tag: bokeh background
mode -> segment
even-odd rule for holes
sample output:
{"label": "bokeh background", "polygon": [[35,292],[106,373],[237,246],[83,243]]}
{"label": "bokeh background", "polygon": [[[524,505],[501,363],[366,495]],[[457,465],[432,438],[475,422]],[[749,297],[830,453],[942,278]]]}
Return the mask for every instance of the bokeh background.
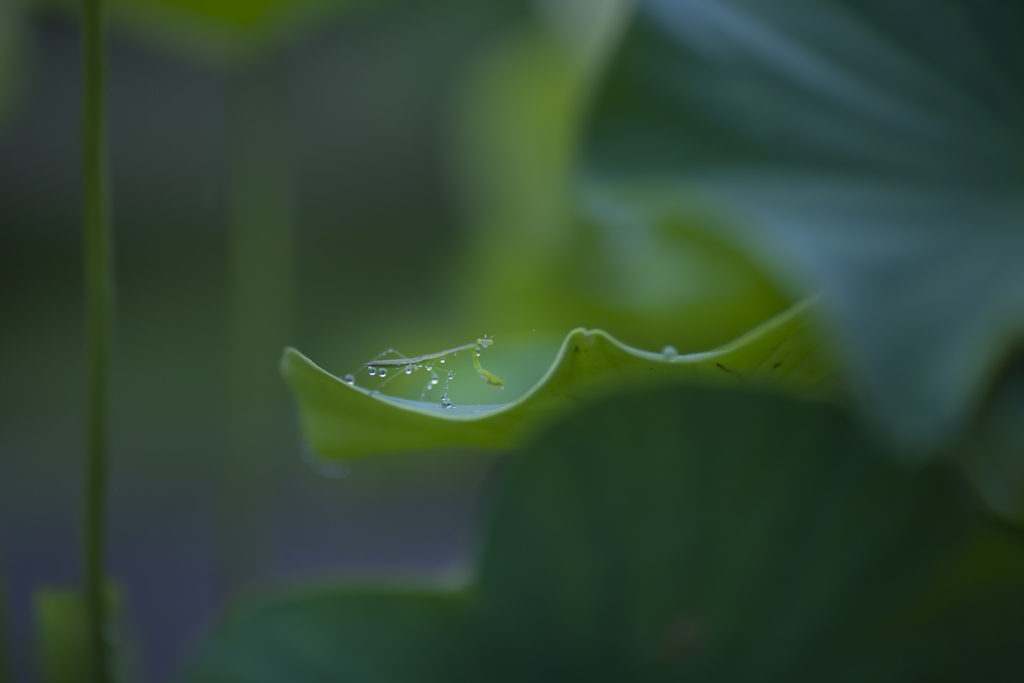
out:
{"label": "bokeh background", "polygon": [[[319,576],[466,572],[498,455],[474,452],[398,454],[352,463],[323,461],[304,447],[277,363],[283,346],[292,346],[340,376],[392,346],[411,356],[494,336],[487,366],[510,379],[501,402],[526,390],[548,365],[561,338],[574,326],[600,327],[635,347],[696,352],[724,343],[822,287],[824,319],[842,330],[833,341],[851,358],[850,387],[884,428],[931,452],[962,444],[998,376],[1005,378],[967,451],[1011,517],[1021,509],[1020,364],[1008,366],[1024,309],[1014,180],[1022,64],[1004,27],[1021,24],[1005,2],[923,24],[913,15],[874,4],[859,16],[824,3],[813,15],[786,12],[786,2],[642,2],[642,20],[631,23],[632,3],[615,0],[370,1],[290,0],[110,0],[108,115],[117,288],[108,567],[123,591],[139,680],[168,682],[211,628],[222,605],[242,591]],[[75,4],[64,0],[0,0],[0,559],[16,681],[38,681],[33,592],[77,583],[84,367],[79,158],[80,48]],[[687,173],[704,180],[685,191],[673,183]],[[709,206],[716,197],[736,212],[726,216]],[[456,401],[480,388],[455,385]]]}

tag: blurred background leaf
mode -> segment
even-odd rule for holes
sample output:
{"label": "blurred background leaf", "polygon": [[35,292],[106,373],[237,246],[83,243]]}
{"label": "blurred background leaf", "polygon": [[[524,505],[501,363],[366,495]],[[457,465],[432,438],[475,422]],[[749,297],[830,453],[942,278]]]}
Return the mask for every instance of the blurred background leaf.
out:
{"label": "blurred background leaf", "polygon": [[981,410],[965,444],[961,446],[961,459],[974,484],[994,510],[1007,519],[1024,525],[1024,356],[1017,354],[1005,367]]}
{"label": "blurred background leaf", "polygon": [[[964,425],[1003,351],[1024,323],[1024,235],[1018,177],[1022,151],[1020,124],[1024,79],[1018,30],[1024,20],[1024,8],[1013,2],[888,3],[720,0],[644,0],[602,85],[587,137],[583,166],[587,184],[632,196],[639,212],[652,194],[724,239],[738,240],[761,253],[759,260],[787,288],[820,287],[847,343],[873,409],[896,436],[913,446],[932,446]],[[709,208],[718,211],[714,220],[698,220]]]}
{"label": "blurred background leaf", "polygon": [[731,340],[786,307],[787,300],[740,250],[668,212],[656,215],[609,211],[601,192],[577,193],[572,173],[581,127],[606,60],[630,15],[632,3],[603,1],[592,6],[569,0],[543,2],[540,25],[517,33],[492,49],[469,76],[459,112],[454,167],[470,242],[459,293],[474,334],[499,333],[557,340],[573,327],[598,327],[634,346],[656,350],[669,343],[683,352],[704,350]]}
{"label": "blurred background leaf", "polygon": [[421,681],[447,670],[449,680],[542,681],[593,680],[914,681],[1017,681],[1024,659],[1018,646],[1024,631],[1024,547],[1019,536],[981,514],[947,470],[935,466],[914,474],[897,466],[837,409],[772,396],[717,389],[679,388],[616,396],[570,418],[508,464],[483,542],[476,589],[467,594],[436,591],[432,598],[399,590],[370,593],[356,585],[278,597],[237,607],[198,659],[189,680]]}

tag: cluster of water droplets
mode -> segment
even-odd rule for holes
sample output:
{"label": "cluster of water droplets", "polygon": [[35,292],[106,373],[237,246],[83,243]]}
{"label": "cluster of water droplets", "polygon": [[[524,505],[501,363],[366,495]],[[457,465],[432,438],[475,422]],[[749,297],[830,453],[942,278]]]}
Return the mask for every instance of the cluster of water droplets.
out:
{"label": "cluster of water droplets", "polygon": [[[428,379],[420,397],[421,400],[426,400],[426,392],[432,390],[439,382],[439,376],[434,370],[434,364],[432,361],[424,364],[423,366],[426,371],[430,373],[430,378]],[[447,390],[447,384],[446,386],[446,392]]]}
{"label": "cluster of water droplets", "polygon": [[[439,402],[445,408],[453,408],[454,404],[448,395],[451,381],[455,378],[455,371],[442,368],[446,363],[447,357],[440,357],[418,363],[411,362],[404,365],[397,365],[390,361],[387,365],[375,365],[372,361],[362,367],[359,371],[345,375],[343,381],[350,385],[355,385],[357,374],[364,369],[369,376],[385,379],[374,391],[378,391],[389,382],[389,367],[393,370],[390,379],[403,375],[410,376],[421,370],[430,374],[419,397],[421,401],[427,401],[427,394],[444,381],[443,388]],[[470,351],[478,358],[483,350],[489,347],[494,342],[486,336],[470,347]],[[377,356],[374,361],[380,360],[389,354],[395,354],[399,360],[405,357],[394,349],[390,349]],[[450,354],[451,357],[457,356],[459,351],[455,351]]]}

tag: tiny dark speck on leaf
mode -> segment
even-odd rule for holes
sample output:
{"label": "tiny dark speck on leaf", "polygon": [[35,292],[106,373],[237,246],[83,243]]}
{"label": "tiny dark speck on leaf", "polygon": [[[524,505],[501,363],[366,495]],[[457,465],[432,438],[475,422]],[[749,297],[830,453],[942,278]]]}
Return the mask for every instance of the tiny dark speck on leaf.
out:
{"label": "tiny dark speck on leaf", "polygon": [[777,368],[781,365],[781,361],[778,361],[780,362],[776,362],[773,366],[773,369]]}
{"label": "tiny dark speck on leaf", "polygon": [[716,363],[716,366],[722,370],[729,373],[739,376],[739,374],[732,370],[726,367],[720,363]]}
{"label": "tiny dark speck on leaf", "polygon": [[574,349],[574,353],[580,353],[580,349],[577,345]]}

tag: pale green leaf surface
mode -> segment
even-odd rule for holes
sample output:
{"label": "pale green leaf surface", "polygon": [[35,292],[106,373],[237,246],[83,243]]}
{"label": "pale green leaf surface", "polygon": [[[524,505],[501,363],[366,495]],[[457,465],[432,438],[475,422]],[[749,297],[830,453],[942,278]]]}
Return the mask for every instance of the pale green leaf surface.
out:
{"label": "pale green leaf surface", "polygon": [[399,399],[346,383],[320,368],[296,350],[287,348],[282,359],[282,371],[298,402],[307,443],[318,453],[326,458],[355,458],[382,452],[463,446],[503,449],[516,446],[554,418],[608,392],[633,386],[682,381],[706,381],[731,385],[764,384],[798,392],[814,391],[833,377],[837,366],[811,323],[813,304],[807,301],[770,320],[730,344],[710,352],[671,357],[626,346],[600,330],[577,329],[569,333],[544,377],[521,397],[507,403],[444,407],[439,403]]}

